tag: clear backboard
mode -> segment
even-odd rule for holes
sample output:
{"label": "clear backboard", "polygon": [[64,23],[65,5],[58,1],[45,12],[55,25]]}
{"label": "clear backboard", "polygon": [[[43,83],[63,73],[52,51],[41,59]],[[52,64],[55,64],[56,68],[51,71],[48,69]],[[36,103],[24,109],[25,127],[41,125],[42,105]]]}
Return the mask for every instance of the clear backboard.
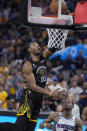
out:
{"label": "clear backboard", "polygon": [[[73,0],[69,1],[70,0],[43,0],[45,1],[41,0],[22,0],[21,4],[21,8],[22,20],[25,26],[31,26],[50,28],[56,28],[69,29],[73,30],[78,29],[85,29],[87,28],[86,24],[87,24],[86,22],[84,27],[84,23],[75,23],[79,20],[75,19],[79,17],[77,15],[79,14],[80,16],[80,12],[78,13],[77,12],[78,12],[76,6],[78,2],[77,2]],[[86,8],[83,12],[83,15],[85,11],[86,13]],[[85,8],[87,4],[87,3],[86,1],[85,4]],[[81,6],[80,10],[81,12],[82,7]],[[85,18],[87,17],[85,16],[84,16]],[[75,11],[76,13],[76,14],[75,15]],[[84,10],[84,7],[83,8]],[[75,10],[76,8],[76,11]]]}
{"label": "clear backboard", "polygon": [[[72,12],[68,11],[70,10],[67,11],[67,6],[66,1],[64,4],[64,0],[44,0],[44,2],[40,0],[25,0],[27,1],[23,1],[22,4],[22,9],[21,7],[23,14],[22,12],[22,16],[24,14],[24,18],[22,19],[26,20],[25,23],[25,24],[27,23],[28,25],[31,24],[35,25],[36,24],[39,26],[44,26],[44,25],[48,27],[51,26],[49,27],[55,26],[53,27],[58,27],[59,24],[59,27],[62,26],[68,25],[69,26],[73,25],[73,19]],[[26,17],[25,15],[27,13]],[[23,12],[27,12],[25,13]]]}

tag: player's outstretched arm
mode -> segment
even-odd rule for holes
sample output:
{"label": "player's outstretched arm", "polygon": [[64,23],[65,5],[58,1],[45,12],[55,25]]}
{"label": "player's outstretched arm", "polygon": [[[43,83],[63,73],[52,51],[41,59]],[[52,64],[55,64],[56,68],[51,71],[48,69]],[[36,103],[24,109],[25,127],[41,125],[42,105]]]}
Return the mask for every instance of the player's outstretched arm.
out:
{"label": "player's outstretched arm", "polygon": [[45,95],[56,97],[58,98],[58,92],[53,92],[52,94],[49,90],[39,87],[36,83],[35,78],[33,73],[32,64],[31,63],[27,61],[24,65],[23,68],[23,72],[27,81],[29,85],[29,88],[34,91]]}
{"label": "player's outstretched arm", "polygon": [[56,113],[54,113],[48,116],[48,118],[43,121],[40,125],[40,128],[43,129],[45,127],[49,129],[50,129],[54,126],[51,124],[52,121],[53,123],[56,116],[58,117],[58,112]]}
{"label": "player's outstretched arm", "polygon": [[82,131],[82,121],[79,119],[77,119],[76,122],[76,130],[78,131]]}
{"label": "player's outstretched arm", "polygon": [[42,54],[44,58],[49,58],[52,54],[56,52],[56,48],[48,48],[44,49],[44,50]]}

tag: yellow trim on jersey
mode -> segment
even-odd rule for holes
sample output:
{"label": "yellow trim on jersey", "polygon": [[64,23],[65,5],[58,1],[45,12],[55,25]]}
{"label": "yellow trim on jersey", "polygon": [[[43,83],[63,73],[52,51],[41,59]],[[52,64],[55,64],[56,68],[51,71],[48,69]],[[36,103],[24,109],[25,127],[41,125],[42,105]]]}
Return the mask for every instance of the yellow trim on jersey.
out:
{"label": "yellow trim on jersey", "polygon": [[37,120],[29,119],[29,121],[36,122],[37,122]]}
{"label": "yellow trim on jersey", "polygon": [[[38,121],[36,120],[30,119],[28,116],[29,120],[29,121],[36,122]],[[17,114],[17,116],[20,116],[25,114]]]}
{"label": "yellow trim on jersey", "polygon": [[18,114],[15,116],[21,116],[25,114],[23,114]]}
{"label": "yellow trim on jersey", "polygon": [[[22,104],[17,113],[17,116],[24,115],[27,111],[27,115],[30,119],[31,115],[31,110],[28,104],[27,96],[29,92],[29,89],[26,91],[25,98],[24,97],[25,101],[24,104]],[[29,115],[28,113],[29,111]]]}
{"label": "yellow trim on jersey", "polygon": [[[26,109],[23,113],[18,113],[17,111],[17,116],[20,116],[25,114],[26,113]],[[19,109],[19,111],[20,111],[20,110]]]}
{"label": "yellow trim on jersey", "polygon": [[[17,116],[23,116],[26,112],[27,114],[28,119],[29,117],[29,121],[37,122],[37,120],[35,120],[31,119],[31,108],[29,106],[28,101],[28,97],[27,99],[28,95],[29,91],[30,91],[28,83],[26,79],[25,80],[26,90],[27,88],[26,93],[24,99],[25,99],[24,104],[22,104],[17,113]],[[24,77],[25,79],[25,74]]]}

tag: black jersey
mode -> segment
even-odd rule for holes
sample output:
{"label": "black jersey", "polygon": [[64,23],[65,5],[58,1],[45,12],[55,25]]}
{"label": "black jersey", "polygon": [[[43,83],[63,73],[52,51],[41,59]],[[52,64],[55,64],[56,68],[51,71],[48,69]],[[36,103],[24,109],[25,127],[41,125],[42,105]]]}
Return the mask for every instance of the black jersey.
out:
{"label": "black jersey", "polygon": [[32,59],[29,59],[30,63],[31,62],[33,69],[33,73],[35,77],[36,83],[37,85],[43,88],[44,88],[45,84],[46,86],[47,74],[46,61],[45,59],[41,59],[37,64],[37,62],[33,62]]}
{"label": "black jersey", "polygon": [[[26,80],[25,78],[26,89],[23,91],[20,101],[20,105],[21,105],[19,110],[17,114],[18,115],[25,115],[23,114],[27,113],[27,117],[34,119],[35,119],[37,118],[40,111],[41,103],[42,105],[43,96],[42,94],[32,91],[29,87],[29,85],[27,81]],[[29,58],[29,61],[32,65],[33,69],[33,73],[35,77],[36,83],[37,85],[43,88],[45,87],[47,78],[47,71],[46,64],[46,60],[42,58],[37,64],[37,62],[33,62],[33,60]]]}

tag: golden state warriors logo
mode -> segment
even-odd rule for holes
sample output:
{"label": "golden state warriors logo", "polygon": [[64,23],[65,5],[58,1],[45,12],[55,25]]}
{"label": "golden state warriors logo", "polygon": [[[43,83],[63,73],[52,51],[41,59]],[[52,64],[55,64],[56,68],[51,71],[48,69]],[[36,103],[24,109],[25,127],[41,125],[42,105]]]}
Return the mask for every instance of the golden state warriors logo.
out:
{"label": "golden state warriors logo", "polygon": [[40,75],[43,76],[45,75],[45,70],[44,69],[40,69]]}
{"label": "golden state warriors logo", "polygon": [[46,67],[42,66],[41,66],[37,69],[37,73],[39,77],[39,80],[41,83],[46,82],[47,78],[47,76]]}

